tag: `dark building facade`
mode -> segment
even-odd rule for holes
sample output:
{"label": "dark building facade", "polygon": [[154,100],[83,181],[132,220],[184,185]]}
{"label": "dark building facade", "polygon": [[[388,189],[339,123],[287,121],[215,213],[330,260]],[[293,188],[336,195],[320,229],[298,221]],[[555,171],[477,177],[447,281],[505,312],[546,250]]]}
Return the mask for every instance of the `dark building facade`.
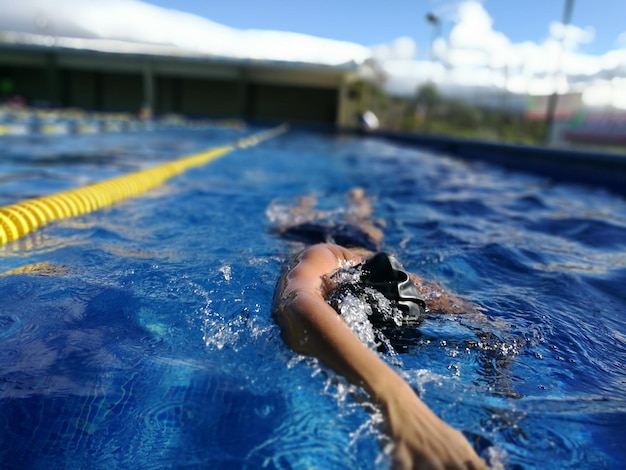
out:
{"label": "dark building facade", "polygon": [[352,126],[359,106],[352,88],[360,86],[355,78],[355,66],[331,67],[257,61],[243,61],[133,53],[100,52],[76,49],[0,43],[0,80],[4,85],[4,95],[17,95],[33,106],[68,107],[97,111],[120,112],[136,112],[148,106],[156,115],[179,114],[191,117],[234,118]]}

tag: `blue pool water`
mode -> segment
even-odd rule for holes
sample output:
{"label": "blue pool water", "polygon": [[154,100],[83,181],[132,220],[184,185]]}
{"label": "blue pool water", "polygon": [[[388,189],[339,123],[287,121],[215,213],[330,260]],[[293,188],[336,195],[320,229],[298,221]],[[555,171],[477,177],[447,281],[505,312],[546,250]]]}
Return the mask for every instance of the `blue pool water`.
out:
{"label": "blue pool water", "polygon": [[[504,468],[621,469],[626,461],[626,251],[626,201],[601,189],[553,183],[544,178],[509,172],[486,164],[470,163],[370,138],[325,135],[294,130],[256,146],[241,150],[179,176],[146,195],[88,215],[56,223],[0,249],[0,465],[4,468],[199,468],[362,469],[387,468],[388,461],[380,446],[381,436],[372,417],[325,368],[286,349],[270,316],[271,297],[282,263],[299,246],[275,235],[272,219],[298,196],[315,193],[324,209],[341,209],[346,191],[360,185],[373,197],[377,217],[386,221],[384,248],[396,254],[408,268],[483,307],[483,316],[429,316],[417,341],[398,357],[386,357],[439,415],[470,437],[478,450]],[[0,140],[0,205],[66,189],[149,166],[239,138],[258,130],[214,128],[182,128],[112,134],[8,136]]]}

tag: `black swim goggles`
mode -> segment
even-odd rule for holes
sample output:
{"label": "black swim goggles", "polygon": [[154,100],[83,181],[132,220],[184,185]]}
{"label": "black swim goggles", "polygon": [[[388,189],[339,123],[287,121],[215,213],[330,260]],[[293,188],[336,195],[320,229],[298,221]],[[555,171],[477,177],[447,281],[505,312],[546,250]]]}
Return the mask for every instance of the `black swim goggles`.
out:
{"label": "black swim goggles", "polygon": [[393,257],[381,251],[368,259],[361,265],[361,282],[364,286],[372,288],[379,292],[391,302],[393,306],[401,311],[403,319],[403,325],[417,325],[423,321],[426,306],[411,278],[400,263]]}

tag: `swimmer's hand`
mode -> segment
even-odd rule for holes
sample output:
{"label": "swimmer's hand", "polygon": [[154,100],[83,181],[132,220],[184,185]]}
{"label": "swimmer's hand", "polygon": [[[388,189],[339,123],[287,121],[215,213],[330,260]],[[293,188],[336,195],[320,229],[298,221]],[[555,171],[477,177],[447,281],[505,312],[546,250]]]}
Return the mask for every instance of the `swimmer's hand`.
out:
{"label": "swimmer's hand", "polygon": [[388,393],[378,393],[385,416],[389,433],[395,444],[393,454],[393,469],[444,469],[448,470],[457,469],[485,470],[489,468],[484,461],[476,454],[471,446],[462,434],[448,425],[435,415],[417,396],[406,382],[400,380],[395,384],[389,384]]}

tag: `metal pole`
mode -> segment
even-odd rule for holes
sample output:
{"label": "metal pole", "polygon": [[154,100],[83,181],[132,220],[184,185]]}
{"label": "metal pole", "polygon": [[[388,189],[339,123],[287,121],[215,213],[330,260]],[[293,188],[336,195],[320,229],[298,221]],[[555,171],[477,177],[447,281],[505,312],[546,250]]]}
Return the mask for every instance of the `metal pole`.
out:
{"label": "metal pole", "polygon": [[141,110],[140,109],[141,118],[146,119],[151,119],[155,110],[155,79],[152,64],[150,61],[146,60],[143,65],[143,102]]}
{"label": "metal pole", "polygon": [[429,56],[430,60],[433,60],[434,43],[438,36],[440,36],[441,30],[441,21],[436,15],[432,13],[427,13],[426,18],[427,22],[431,24],[433,27]]}
{"label": "metal pole", "polygon": [[[549,144],[554,123],[555,116],[558,103],[558,94],[555,86],[555,89],[549,97],[547,106],[546,117],[545,145]],[[574,0],[565,0],[562,22],[563,26],[566,26],[570,23],[574,6]],[[556,86],[556,79],[560,71],[565,37],[565,30],[561,39],[561,46],[560,55],[558,59],[556,72],[555,73],[555,84]]]}

